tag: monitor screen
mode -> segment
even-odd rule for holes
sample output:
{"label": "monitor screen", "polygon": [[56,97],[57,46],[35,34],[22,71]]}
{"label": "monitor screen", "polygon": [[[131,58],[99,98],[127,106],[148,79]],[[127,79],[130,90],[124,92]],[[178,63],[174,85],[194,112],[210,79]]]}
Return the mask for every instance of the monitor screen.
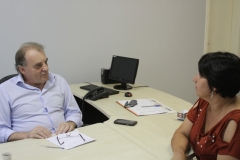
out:
{"label": "monitor screen", "polygon": [[114,86],[115,89],[122,90],[127,90],[132,88],[131,86],[127,85],[127,83],[134,84],[137,73],[139,61],[139,59],[124,57],[113,55],[112,60],[111,66],[109,74],[109,79],[112,79],[122,83],[119,85]]}

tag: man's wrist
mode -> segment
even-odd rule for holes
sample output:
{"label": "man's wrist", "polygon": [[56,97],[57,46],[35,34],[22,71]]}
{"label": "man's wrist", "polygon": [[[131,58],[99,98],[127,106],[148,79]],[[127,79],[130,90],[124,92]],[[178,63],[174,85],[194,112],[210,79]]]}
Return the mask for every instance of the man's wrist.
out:
{"label": "man's wrist", "polygon": [[30,132],[15,132],[9,136],[7,140],[8,142],[13,141],[25,139],[31,138],[29,136]]}
{"label": "man's wrist", "polygon": [[77,128],[77,126],[75,122],[71,121],[68,121],[66,122],[70,124],[74,127],[72,128]]}
{"label": "man's wrist", "polygon": [[30,132],[26,132],[25,139],[31,138],[30,137]]}

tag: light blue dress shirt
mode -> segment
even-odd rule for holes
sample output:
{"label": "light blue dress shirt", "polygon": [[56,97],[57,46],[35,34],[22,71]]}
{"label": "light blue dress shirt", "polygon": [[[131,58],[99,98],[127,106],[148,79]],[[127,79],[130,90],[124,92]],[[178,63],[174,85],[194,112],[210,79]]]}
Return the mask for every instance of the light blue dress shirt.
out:
{"label": "light blue dress shirt", "polygon": [[63,122],[72,121],[76,123],[77,127],[79,127],[83,124],[82,119],[82,114],[65,79],[60,76],[56,74],[49,73],[49,79],[42,90],[24,83],[24,81],[21,74],[6,81],[0,85],[0,142],[6,142],[8,138],[12,133],[17,132],[26,132],[30,131],[37,126],[41,126],[47,128],[54,134],[59,124]]}

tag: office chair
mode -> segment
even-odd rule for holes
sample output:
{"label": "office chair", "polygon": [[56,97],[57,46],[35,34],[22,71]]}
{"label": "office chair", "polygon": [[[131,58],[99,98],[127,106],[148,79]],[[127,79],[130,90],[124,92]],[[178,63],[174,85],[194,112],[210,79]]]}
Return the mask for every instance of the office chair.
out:
{"label": "office chair", "polygon": [[189,155],[185,158],[188,160],[196,160],[196,157],[194,153],[193,153]]}
{"label": "office chair", "polygon": [[13,74],[6,76],[1,79],[0,80],[0,84],[13,77],[19,75],[17,74]]}

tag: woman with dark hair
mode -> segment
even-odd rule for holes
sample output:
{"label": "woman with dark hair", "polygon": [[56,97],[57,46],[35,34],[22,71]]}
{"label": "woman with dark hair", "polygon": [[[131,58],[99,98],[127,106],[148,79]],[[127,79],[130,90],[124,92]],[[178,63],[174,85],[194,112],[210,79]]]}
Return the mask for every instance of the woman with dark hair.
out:
{"label": "woman with dark hair", "polygon": [[198,63],[199,74],[194,77],[193,80],[195,84],[196,94],[199,98],[189,111],[185,120],[175,132],[172,138],[171,144],[173,152],[173,160],[178,159],[186,159],[186,154],[189,144],[193,150],[198,160],[235,160],[240,159],[240,98],[236,95],[240,89],[240,58],[232,53],[224,52],[212,52],[214,53],[209,53],[202,56]]}

